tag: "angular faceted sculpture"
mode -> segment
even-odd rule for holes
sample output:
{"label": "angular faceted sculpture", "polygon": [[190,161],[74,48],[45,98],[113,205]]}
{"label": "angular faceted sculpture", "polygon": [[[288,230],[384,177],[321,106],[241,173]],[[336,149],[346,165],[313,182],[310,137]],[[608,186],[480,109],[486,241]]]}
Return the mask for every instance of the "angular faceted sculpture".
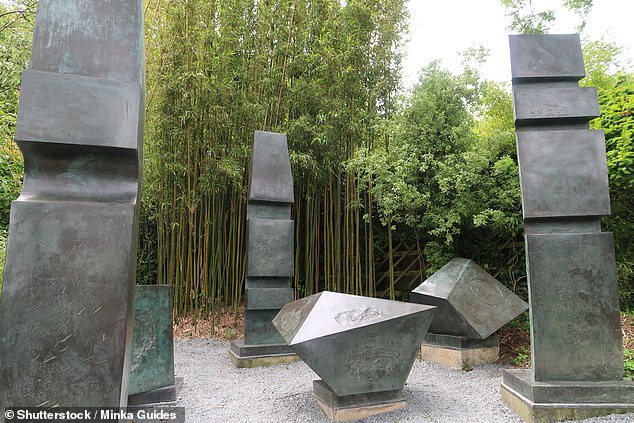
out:
{"label": "angular faceted sculpture", "polygon": [[410,293],[410,301],[417,303],[437,306],[438,310],[429,328],[430,333],[452,335],[475,339],[485,339],[511,320],[528,309],[528,305],[515,294],[500,283],[472,260],[460,258],[455,258],[444,266]]}
{"label": "angular faceted sculpture", "polygon": [[436,307],[330,292],[326,291],[285,305],[274,319],[273,323],[284,339],[303,360],[310,367],[320,376],[325,384],[339,397],[376,392],[400,390],[404,385],[434,314]]}

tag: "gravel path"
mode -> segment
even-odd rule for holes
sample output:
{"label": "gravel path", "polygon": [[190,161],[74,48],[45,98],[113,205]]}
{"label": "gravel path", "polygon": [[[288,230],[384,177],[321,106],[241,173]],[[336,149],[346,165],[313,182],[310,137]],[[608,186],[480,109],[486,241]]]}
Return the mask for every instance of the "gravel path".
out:
{"label": "gravel path", "polygon": [[[193,339],[175,342],[175,372],[177,377],[184,377],[184,384],[176,405],[185,407],[187,422],[257,423],[291,423],[330,423],[312,397],[312,380],[318,376],[302,362],[249,369],[239,369],[233,366],[228,356],[229,342],[212,339]],[[500,401],[501,367],[496,365],[479,366],[469,372],[454,371],[435,364],[416,360],[404,390],[407,405],[405,409],[365,419],[363,423],[431,422],[466,423],[518,423],[523,422]],[[634,422],[634,414],[628,414],[589,419],[582,422]]]}

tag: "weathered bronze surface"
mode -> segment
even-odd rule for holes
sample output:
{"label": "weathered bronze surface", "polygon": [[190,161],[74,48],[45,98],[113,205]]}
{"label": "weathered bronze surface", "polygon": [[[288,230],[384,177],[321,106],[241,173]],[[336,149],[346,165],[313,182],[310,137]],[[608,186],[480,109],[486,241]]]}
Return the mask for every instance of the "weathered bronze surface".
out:
{"label": "weathered bronze surface", "polygon": [[[593,108],[584,101],[576,101],[588,93],[587,89],[578,87],[579,69],[583,70],[579,38],[575,35],[543,36],[510,36],[516,101],[544,116],[557,116],[545,131],[538,115],[528,126],[518,126],[517,142],[526,236],[528,280],[530,294],[533,376],[536,381],[596,381],[620,379],[623,369],[618,297],[612,235],[600,231],[599,217],[610,213],[607,173],[603,132],[589,130],[587,122],[599,112],[585,113]],[[531,72],[531,80],[516,79],[516,75]],[[570,94],[565,96],[556,95],[563,89]],[[551,69],[562,69],[556,76]],[[585,126],[579,128],[580,117]]]}
{"label": "weathered bronze surface", "polygon": [[279,205],[294,203],[293,182],[286,138],[284,134],[256,130],[253,150],[249,194],[249,201],[259,203],[280,203]]}
{"label": "weathered bronze surface", "polygon": [[[535,353],[533,370],[536,381],[598,381],[621,380],[623,373],[623,357],[619,311],[618,291],[609,284],[600,281],[616,281],[616,273],[612,233],[597,232],[581,234],[571,233],[526,235],[527,264],[533,277],[530,287],[530,297],[533,304],[532,335],[532,348]],[[534,283],[537,278],[545,283]]]}
{"label": "weathered bronze surface", "polygon": [[293,300],[294,293],[290,285],[290,279],[294,273],[294,224],[290,217],[291,205],[294,201],[292,177],[286,135],[260,131],[254,133],[254,143],[251,167],[250,193],[247,211],[248,245],[248,256],[247,277],[245,283],[247,301],[246,305],[244,345],[233,344],[230,353],[232,360],[240,367],[251,367],[258,364],[248,363],[249,358],[238,354],[253,353],[250,357],[258,363],[268,363],[273,361],[266,359],[266,355],[292,354],[291,350],[277,332],[271,321],[284,304]]}
{"label": "weathered bronze surface", "polygon": [[600,114],[596,89],[589,87],[582,88],[571,86],[565,83],[549,84],[531,84],[527,86],[517,85],[513,91],[515,124],[519,126],[523,126],[538,123],[552,123],[560,119],[567,119],[573,121],[586,122]]}
{"label": "weathered bronze surface", "polygon": [[345,396],[402,389],[435,311],[435,307],[324,291],[320,293],[285,305],[272,322],[288,344],[320,377],[337,396]]}
{"label": "weathered bronze surface", "polygon": [[2,300],[0,307],[0,411],[8,406],[81,407],[125,406],[127,402],[134,291],[138,199],[143,132],[144,94],[143,8],[141,0],[121,0],[116,7],[100,0],[42,1],[38,5],[30,69],[24,72],[15,138],[24,156],[25,172],[22,194],[12,204]]}
{"label": "weathered bronze surface", "polygon": [[585,77],[585,72],[582,53],[578,46],[578,38],[573,35],[558,35],[535,34],[528,36],[517,36],[513,35],[509,36],[512,79],[514,83],[523,82],[538,82],[577,81]]}
{"label": "weathered bronze surface", "polygon": [[603,131],[587,131],[558,129],[545,131],[521,131],[517,133],[517,147],[520,164],[520,181],[522,192],[524,218],[581,217],[610,215],[607,167]]}
{"label": "weathered bronze surface", "polygon": [[440,269],[410,293],[410,301],[417,303],[437,306],[438,309],[428,331],[433,334],[443,334],[463,337],[469,339],[485,339],[511,320],[526,310],[529,306],[516,295],[471,260],[456,257]]}
{"label": "weathered bronze surface", "polygon": [[[171,387],[173,394],[175,382],[174,370],[173,329],[172,321],[173,287],[169,285],[136,285],[136,291],[132,359],[130,367],[129,396],[145,393],[163,388]],[[174,394],[169,399],[175,400]]]}
{"label": "weathered bronze surface", "polygon": [[598,109],[589,103],[594,93],[578,86],[578,80],[584,76],[580,42],[578,35],[525,35],[510,37],[514,98],[523,109],[516,113],[517,142],[524,216],[531,323],[532,370],[528,371],[505,371],[501,395],[509,406],[528,421],[556,421],[581,418],[634,410],[634,384],[623,381],[623,357],[613,240],[611,233],[601,233],[600,217],[610,212],[603,132],[589,130],[588,121],[598,114]]}
{"label": "weathered bronze surface", "polygon": [[250,218],[248,221],[248,240],[249,244],[248,257],[248,277],[275,277],[288,278],[293,275],[294,269],[294,252],[293,221],[284,219],[270,219]]}

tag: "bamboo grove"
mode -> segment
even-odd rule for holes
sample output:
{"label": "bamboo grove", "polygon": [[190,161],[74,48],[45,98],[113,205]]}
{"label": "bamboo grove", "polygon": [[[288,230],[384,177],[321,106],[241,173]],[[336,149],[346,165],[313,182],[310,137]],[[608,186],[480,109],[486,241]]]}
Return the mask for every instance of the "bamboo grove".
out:
{"label": "bamboo grove", "polygon": [[338,0],[293,0],[271,1],[241,0],[195,0],[169,1],[148,0],[146,8],[148,78],[143,225],[141,274],[175,286],[175,309],[177,314],[210,312],[216,304],[240,305],[246,268],[245,241],[246,197],[252,136],[255,129],[287,133],[295,186],[295,204],[293,208],[296,243],[294,286],[298,297],[325,289],[375,296],[374,228],[370,220],[364,220],[362,207],[371,203],[366,190],[360,190],[353,171],[343,165],[360,149],[369,149],[377,139],[375,129],[391,113],[399,78],[401,37],[406,21],[405,0],[355,0],[344,5]]}
{"label": "bamboo grove", "polygon": [[[399,90],[402,37],[407,31],[406,0],[145,0],[147,79],[144,167],[137,278],[139,284],[174,284],[175,316],[213,314],[218,306],[240,307],[246,270],[246,205],[253,132],[262,129],[288,135],[295,194],[292,216],[295,223],[295,296],[300,297],[324,290],[402,299],[424,278],[456,256],[473,259],[495,277],[526,298],[527,288],[523,248],[520,192],[513,124],[512,98],[507,85],[481,79],[476,68],[485,56],[483,48],[467,51],[462,75],[451,74],[434,61],[420,71],[419,81],[408,93]],[[585,41],[584,54],[589,73],[587,84],[598,87],[602,116],[593,125],[605,131],[613,213],[603,224],[615,234],[619,288],[623,308],[634,308],[634,253],[632,213],[632,97],[634,77],[625,70],[611,71],[620,47],[605,41]],[[21,72],[28,60],[36,1],[15,0],[0,6],[0,73],[0,206],[0,255],[4,247],[9,205],[19,192],[23,165],[13,138]]]}

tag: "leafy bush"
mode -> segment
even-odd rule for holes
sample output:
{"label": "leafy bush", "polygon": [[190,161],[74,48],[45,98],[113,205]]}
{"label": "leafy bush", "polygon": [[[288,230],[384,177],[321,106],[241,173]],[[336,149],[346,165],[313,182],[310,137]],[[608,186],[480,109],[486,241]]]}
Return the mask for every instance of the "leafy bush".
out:
{"label": "leafy bush", "polygon": [[619,290],[622,309],[630,309],[634,307],[634,216],[632,212],[634,207],[634,76],[622,74],[612,77],[612,84],[599,88],[599,100],[601,108],[601,117],[592,122],[592,127],[596,129],[602,129],[605,134],[607,162],[612,210],[612,215],[605,218],[603,222],[605,230],[613,232],[614,236],[617,265]]}
{"label": "leafy bush", "polygon": [[6,240],[7,242],[6,232],[4,229],[0,229],[0,299],[1,297],[2,289],[2,285],[4,272],[4,268],[6,249]]}
{"label": "leafy bush", "polygon": [[634,351],[626,348],[624,350],[624,380],[634,380]]}
{"label": "leafy bush", "polygon": [[23,169],[23,162],[21,154],[13,144],[6,143],[0,145],[0,227],[7,227],[8,225],[10,208],[11,202],[19,195],[22,181]]}

